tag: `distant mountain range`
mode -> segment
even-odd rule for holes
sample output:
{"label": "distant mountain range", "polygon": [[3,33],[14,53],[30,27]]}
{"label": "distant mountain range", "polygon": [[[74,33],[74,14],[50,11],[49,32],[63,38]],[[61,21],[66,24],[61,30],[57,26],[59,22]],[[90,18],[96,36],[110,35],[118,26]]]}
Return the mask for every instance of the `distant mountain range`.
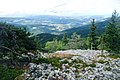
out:
{"label": "distant mountain range", "polygon": [[[90,32],[90,28],[88,28],[92,25],[91,24],[87,24],[89,25],[86,25],[75,28],[68,29],[61,32],[62,33],[67,33],[68,37],[72,37],[70,36],[75,32],[80,35],[82,36],[80,37],[87,37],[89,32]],[[57,37],[60,41],[61,38],[62,40],[63,34],[58,35],[47,33],[43,33],[36,35],[39,37],[40,41],[40,42],[45,43],[45,42],[53,40],[53,38]],[[97,29],[97,34],[99,35],[103,33],[105,29],[106,24],[107,26],[108,20],[100,22],[98,22],[96,23]]]}
{"label": "distant mountain range", "polygon": [[[76,33],[81,35],[81,37],[87,37],[89,32],[90,32],[90,28],[91,24],[86,24],[88,25],[84,25],[76,28],[73,28],[62,31],[64,34],[65,32],[69,35],[72,35],[75,31]],[[97,30],[97,34],[99,35],[104,32],[105,28],[106,24],[107,26],[108,20],[107,20],[100,22],[96,22]]]}
{"label": "distant mountain range", "polygon": [[85,28],[80,26],[84,26],[90,24],[90,23],[93,17],[94,19],[95,17],[96,21],[102,22],[100,21],[104,21],[107,19],[103,16],[85,16],[73,17],[57,16],[44,15],[40,15],[38,16],[22,17],[0,17],[0,21],[2,22],[6,22],[20,27],[24,27],[29,31],[35,34],[45,33],[58,34],[62,34],[60,33],[65,31],[64,30],[75,28]]}
{"label": "distant mountain range", "polygon": [[0,20],[2,22],[7,22],[7,23],[15,25],[19,27],[24,27],[29,31],[33,33],[38,36],[39,36],[41,42],[43,42],[43,43],[49,40],[49,41],[56,37],[58,37],[58,39],[61,39],[63,35],[63,33],[67,33],[69,37],[75,32],[76,32],[76,33],[81,35],[81,37],[87,37],[88,34],[90,30],[89,28],[91,25],[91,20],[94,18],[96,21],[97,31],[99,36],[104,31],[105,27],[105,26],[108,22],[108,18],[106,18],[103,16],[85,16],[73,17],[69,17],[61,16],[63,17],[57,16],[41,15],[39,16],[35,16],[27,17],[21,18],[23,17],[18,18],[10,17],[1,17]]}

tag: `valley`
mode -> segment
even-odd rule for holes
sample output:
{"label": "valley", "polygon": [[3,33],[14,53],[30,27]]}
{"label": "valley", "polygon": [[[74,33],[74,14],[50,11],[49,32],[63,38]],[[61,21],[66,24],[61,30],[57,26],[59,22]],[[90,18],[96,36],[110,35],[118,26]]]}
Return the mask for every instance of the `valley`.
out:
{"label": "valley", "polygon": [[27,29],[30,32],[34,33],[36,36],[36,34],[47,33],[59,35],[59,34],[63,34],[64,32],[65,30],[65,32],[70,29],[73,29],[74,31],[74,28],[80,28],[84,30],[84,26],[88,25],[87,26],[88,28],[90,26],[88,26],[91,22],[91,19],[94,18],[95,18],[97,22],[102,22],[108,19],[103,16],[83,16],[73,17],[57,16],[43,15],[39,15],[41,16],[37,16],[21,17],[0,17],[0,22],[4,22],[15,25],[19,27],[23,27]]}

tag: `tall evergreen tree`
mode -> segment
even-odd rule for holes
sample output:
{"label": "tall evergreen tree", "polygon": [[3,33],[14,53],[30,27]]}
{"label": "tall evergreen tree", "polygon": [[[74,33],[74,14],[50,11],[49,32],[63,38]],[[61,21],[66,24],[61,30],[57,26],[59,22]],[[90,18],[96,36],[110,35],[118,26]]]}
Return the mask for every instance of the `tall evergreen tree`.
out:
{"label": "tall evergreen tree", "polygon": [[8,56],[10,60],[12,65],[16,65],[17,63],[18,58],[19,60],[18,56],[22,56],[21,54],[27,53],[27,52],[32,50],[33,52],[33,50],[36,51],[38,49],[36,43],[36,42],[32,36],[31,38],[31,33],[28,32],[24,29],[16,27],[13,25],[8,24],[4,23],[0,23],[0,57],[3,58],[4,56]]}
{"label": "tall evergreen tree", "polygon": [[90,49],[96,50],[97,48],[97,35],[96,30],[97,28],[95,24],[95,19],[93,19],[92,22],[92,27],[91,25],[90,30],[91,30],[88,36],[89,38],[90,45]]}
{"label": "tall evergreen tree", "polygon": [[85,39],[81,38],[80,35],[78,35],[75,31],[71,36],[71,40],[70,38],[67,44],[66,43],[66,48],[69,49],[85,49],[86,45],[85,47]]}
{"label": "tall evergreen tree", "polygon": [[65,45],[69,42],[68,41],[67,33],[64,33],[62,40],[62,44]]}
{"label": "tall evergreen tree", "polygon": [[103,54],[103,50],[106,50],[107,49],[105,45],[106,45],[106,34],[104,32],[99,38],[98,43],[99,41],[98,49],[102,50],[102,52]]}
{"label": "tall evergreen tree", "polygon": [[113,52],[120,52],[120,39],[119,41],[120,37],[119,32],[119,27],[120,25],[118,25],[119,23],[119,17],[116,11],[117,10],[115,10],[112,15],[112,17],[111,17],[109,22],[107,26],[105,31],[106,35],[106,42],[107,40],[106,46],[108,47],[108,51]]}

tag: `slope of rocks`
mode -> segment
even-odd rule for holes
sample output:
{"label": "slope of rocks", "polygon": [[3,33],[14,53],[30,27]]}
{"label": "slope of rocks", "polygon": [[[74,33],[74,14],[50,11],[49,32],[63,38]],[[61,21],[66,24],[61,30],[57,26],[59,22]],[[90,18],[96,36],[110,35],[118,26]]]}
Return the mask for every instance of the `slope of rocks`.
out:
{"label": "slope of rocks", "polygon": [[[29,63],[29,69],[25,71],[25,73],[21,75],[27,80],[120,80],[120,58],[110,58],[109,53],[108,53],[104,51],[104,53],[101,53],[101,51],[85,50],[68,50],[66,51],[58,51],[54,53],[54,55],[56,54],[62,54],[60,55],[67,54],[73,54],[73,56],[61,58],[59,58],[61,59],[57,62],[62,64],[61,65],[60,67],[57,67],[53,65],[46,63],[37,64],[35,63]],[[52,57],[54,58],[56,56]],[[52,59],[51,57],[50,59]]]}

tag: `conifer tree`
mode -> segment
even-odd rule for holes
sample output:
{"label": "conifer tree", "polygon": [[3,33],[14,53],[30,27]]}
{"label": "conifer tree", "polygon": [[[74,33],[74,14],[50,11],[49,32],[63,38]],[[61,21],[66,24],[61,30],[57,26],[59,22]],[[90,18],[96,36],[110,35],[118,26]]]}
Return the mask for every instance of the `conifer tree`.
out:
{"label": "conifer tree", "polygon": [[68,43],[67,33],[64,33],[62,40],[62,44],[65,45]]}
{"label": "conifer tree", "polygon": [[108,49],[108,51],[113,52],[119,52],[120,50],[120,43],[119,36],[120,38],[119,31],[119,27],[120,25],[118,25],[119,23],[119,17],[116,11],[117,10],[115,10],[112,15],[112,17],[111,17],[109,22],[107,26],[105,31],[106,35],[106,43],[107,41],[106,45]]}
{"label": "conifer tree", "polygon": [[91,30],[88,36],[90,38],[89,40],[90,44],[89,42],[90,46],[90,49],[96,50],[97,48],[97,35],[96,30],[97,28],[95,24],[95,19],[93,19],[92,22],[92,27],[91,25],[90,30]]}
{"label": "conifer tree", "polygon": [[102,50],[102,54],[104,49],[105,50],[108,48],[105,47],[106,43],[106,34],[104,32],[99,39],[100,40],[99,43],[100,41],[99,49]]}

